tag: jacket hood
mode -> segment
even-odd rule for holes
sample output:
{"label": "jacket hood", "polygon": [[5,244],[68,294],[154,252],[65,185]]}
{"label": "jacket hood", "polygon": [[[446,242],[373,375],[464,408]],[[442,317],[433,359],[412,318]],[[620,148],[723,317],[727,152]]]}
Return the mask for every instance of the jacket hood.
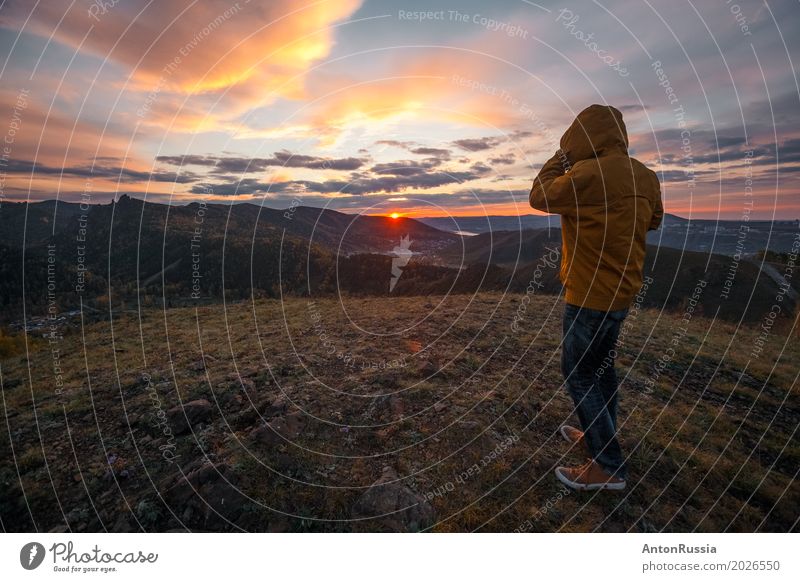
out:
{"label": "jacket hood", "polygon": [[568,160],[573,164],[579,161],[601,156],[615,150],[627,154],[628,140],[627,132],[623,119],[622,112],[611,106],[594,104],[581,111],[561,138],[560,145]]}

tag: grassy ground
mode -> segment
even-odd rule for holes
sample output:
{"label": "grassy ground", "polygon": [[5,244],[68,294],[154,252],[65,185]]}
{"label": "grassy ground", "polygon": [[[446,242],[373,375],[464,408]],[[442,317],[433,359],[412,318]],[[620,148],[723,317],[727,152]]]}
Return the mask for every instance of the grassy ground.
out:
{"label": "grassy ground", "polygon": [[[570,400],[560,385],[559,354],[561,305],[555,297],[534,297],[526,304],[520,295],[482,294],[475,296],[264,301],[131,314],[74,331],[59,341],[29,340],[30,360],[21,355],[2,360],[3,427],[0,431],[0,516],[4,530],[107,530],[236,529],[282,531],[357,531],[385,529],[382,520],[353,520],[353,506],[387,466],[394,468],[406,486],[436,509],[435,531],[797,531],[800,486],[795,480],[800,466],[797,346],[784,322],[773,327],[760,354],[755,350],[762,330],[650,310],[632,312],[622,335],[618,368],[622,381],[621,434],[631,473],[628,490],[619,494],[567,494],[551,474],[554,466],[583,460],[555,433],[562,422],[574,419]],[[194,513],[162,497],[168,485],[203,462],[224,463],[245,499],[232,522],[198,524]],[[168,435],[159,421],[173,405],[206,398],[213,406],[212,415],[181,436]],[[301,425],[287,440],[263,443],[250,434],[270,415],[293,416]]]}

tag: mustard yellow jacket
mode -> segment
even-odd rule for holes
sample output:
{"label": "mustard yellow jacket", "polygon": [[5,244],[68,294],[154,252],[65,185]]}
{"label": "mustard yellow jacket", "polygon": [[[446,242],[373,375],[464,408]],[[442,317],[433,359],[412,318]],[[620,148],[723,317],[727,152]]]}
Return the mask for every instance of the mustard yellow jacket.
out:
{"label": "mustard yellow jacket", "polygon": [[566,301],[571,304],[604,311],[618,310],[629,306],[642,285],[642,273],[646,247],[646,233],[659,227],[663,214],[659,181],[656,174],[628,154],[628,135],[620,111],[610,106],[592,105],[580,113],[561,138],[559,151],[545,163],[535,180],[530,195],[530,205],[537,210],[561,215],[562,245],[561,281],[565,288]]}

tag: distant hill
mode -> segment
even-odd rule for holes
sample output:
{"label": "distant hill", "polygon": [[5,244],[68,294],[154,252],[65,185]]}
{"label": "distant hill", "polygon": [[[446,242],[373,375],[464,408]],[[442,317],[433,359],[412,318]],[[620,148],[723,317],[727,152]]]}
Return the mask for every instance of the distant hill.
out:
{"label": "distant hill", "polygon": [[533,229],[560,228],[560,217],[556,215],[538,215],[529,214],[516,216],[498,216],[494,215],[484,216],[421,217],[415,220],[444,231],[469,233],[476,234],[499,230],[506,231]]}
{"label": "distant hill", "polygon": [[[442,230],[451,231],[464,231],[476,234],[492,231],[505,230],[560,228],[560,216],[555,214],[548,215],[524,214],[516,216],[503,216],[499,215],[479,216],[428,217],[416,218],[421,222]],[[667,226],[676,225],[683,225],[689,222],[687,219],[667,213],[664,217],[663,224]]]}
{"label": "distant hill", "polygon": [[264,208],[259,211],[267,217],[261,218],[278,227],[286,228],[288,233],[303,237],[316,244],[323,244],[331,250],[345,253],[362,252],[389,252],[398,245],[401,237],[410,237],[411,249],[415,252],[423,252],[437,249],[455,242],[461,237],[454,234],[406,217],[392,218],[380,216],[345,214],[334,210],[300,206],[293,209],[276,211]]}
{"label": "distant hill", "polygon": [[[277,210],[251,204],[167,206],[123,196],[116,203],[90,206],[84,213],[77,204],[62,203],[2,204],[0,210],[0,317],[4,323],[20,323],[23,303],[27,308],[26,326],[44,325],[51,299],[59,313],[75,310],[82,304],[93,313],[132,309],[142,305],[180,306],[242,298],[332,294],[389,295],[394,249],[407,236],[413,257],[402,268],[391,295],[404,296],[485,291],[525,292],[535,280],[536,293],[559,293],[561,289],[553,259],[541,262],[561,247],[559,228],[495,230],[468,237],[446,232],[413,219],[354,215],[308,207]],[[645,270],[655,280],[643,298],[645,306],[681,310],[700,279],[709,281],[697,309],[733,321],[757,321],[766,315],[779,293],[783,267],[768,264],[762,272],[760,262],[650,245]],[[781,317],[792,315],[798,293],[789,294]],[[678,217],[667,216],[662,237],[670,236],[672,225],[686,222]],[[732,271],[734,283],[729,294],[722,294],[722,287]],[[790,282],[797,289],[800,278]]]}
{"label": "distant hill", "polygon": [[78,204],[51,201],[27,204],[4,203],[0,208],[0,308],[6,321],[19,317],[23,300],[39,314],[47,303],[48,276],[54,280],[52,286],[60,311],[76,309],[82,299],[86,305],[104,308],[108,299],[119,308],[142,301],[162,301],[168,305],[190,303],[194,292],[205,301],[222,300],[223,290],[235,299],[255,294],[270,296],[293,293],[325,292],[374,290],[375,282],[368,277],[371,263],[364,255],[390,252],[407,235],[413,253],[428,253],[455,243],[460,237],[409,219],[354,215],[308,207],[278,210],[248,204],[229,205],[219,204],[170,206],[123,196],[114,203],[89,206],[84,213]]}
{"label": "distant hill", "polygon": [[[666,213],[660,230],[648,232],[648,243],[652,245],[732,256],[736,254],[754,254],[760,251],[789,252],[800,236],[800,220],[753,221],[689,219]],[[558,215],[528,215],[515,216],[453,217],[424,217],[416,220],[443,230],[473,234],[501,231],[514,231],[530,229],[560,229],[560,219]]]}
{"label": "distant hill", "polygon": [[[222,204],[207,204],[202,216],[198,217],[199,203],[182,206],[149,203],[124,195],[117,202],[103,205],[91,205],[85,213],[91,222],[107,224],[112,213],[117,212],[120,223],[138,224],[142,218],[148,227],[158,227],[166,231],[166,235],[184,229],[194,231],[196,218],[217,234],[227,231],[237,237],[252,236],[270,230],[277,229],[346,254],[357,252],[388,252],[398,244],[401,236],[410,236],[413,251],[419,252],[451,243],[458,239],[458,235],[437,229],[415,220],[403,217],[395,219],[379,216],[347,214],[328,209],[300,206],[282,210],[246,203],[230,205]],[[0,208],[0,244],[13,248],[22,247],[24,239],[28,246],[37,246],[66,231],[74,231],[79,215],[84,214],[78,203],[51,201],[35,203],[4,203]]]}
{"label": "distant hill", "polygon": [[776,252],[788,252],[797,247],[797,242],[800,238],[800,221],[794,220],[756,221],[686,219],[668,215],[669,220],[665,220],[663,227],[657,231],[648,233],[648,243],[656,245],[701,252],[728,255],[753,255],[764,250]]}
{"label": "distant hill", "polygon": [[451,266],[457,266],[478,263],[482,264],[491,263],[507,266],[520,265],[538,260],[546,251],[546,247],[560,249],[561,243],[561,234],[560,229],[541,229],[498,231],[485,232],[474,236],[464,237],[461,245],[453,245],[439,253],[439,257],[447,264]]}
{"label": "distant hill", "polygon": [[[743,260],[737,263],[730,257],[648,245],[644,269],[645,277],[650,277],[650,283],[642,296],[642,305],[658,309],[683,310],[699,282],[706,281],[696,309],[707,315],[716,315],[724,320],[753,322],[765,318],[780,292],[779,282],[757,263]],[[445,292],[450,288],[466,292],[474,285],[476,274],[486,274],[481,288],[523,292],[532,288],[536,294],[559,293],[562,287],[558,279],[558,255],[552,251],[560,249],[560,231],[543,230],[486,233],[464,239],[463,256],[461,247],[451,247],[441,254],[442,263],[456,269],[463,263],[470,268],[454,273],[448,271],[434,287],[437,292]],[[791,311],[797,308],[791,292],[784,301]],[[730,272],[734,273],[730,290],[723,294]],[[407,292],[402,279],[395,290],[400,293]],[[800,289],[800,281],[792,280],[793,289]],[[427,278],[432,279],[436,274],[428,273]]]}
{"label": "distant hill", "polygon": [[24,241],[30,246],[40,245],[70,226],[81,213],[80,204],[60,202],[51,200],[32,204],[3,202],[0,206],[0,245],[15,248],[21,247]]}

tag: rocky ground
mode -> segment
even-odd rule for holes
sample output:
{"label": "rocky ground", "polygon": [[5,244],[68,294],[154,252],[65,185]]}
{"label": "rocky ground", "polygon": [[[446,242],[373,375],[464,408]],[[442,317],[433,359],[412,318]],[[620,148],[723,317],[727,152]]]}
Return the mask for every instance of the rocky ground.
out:
{"label": "rocky ground", "polygon": [[619,364],[622,381],[621,433],[632,476],[627,490],[618,494],[569,494],[553,478],[552,467],[583,460],[556,433],[561,422],[574,419],[569,398],[560,386],[559,355],[561,305],[558,298],[492,294],[439,297],[294,299],[140,312],[93,324],[56,339],[30,338],[28,350],[1,363],[3,427],[0,431],[0,517],[5,531],[240,531],[796,531],[800,503],[797,378],[798,347],[787,322],[778,322],[768,331],[655,310],[633,311],[621,338]]}

